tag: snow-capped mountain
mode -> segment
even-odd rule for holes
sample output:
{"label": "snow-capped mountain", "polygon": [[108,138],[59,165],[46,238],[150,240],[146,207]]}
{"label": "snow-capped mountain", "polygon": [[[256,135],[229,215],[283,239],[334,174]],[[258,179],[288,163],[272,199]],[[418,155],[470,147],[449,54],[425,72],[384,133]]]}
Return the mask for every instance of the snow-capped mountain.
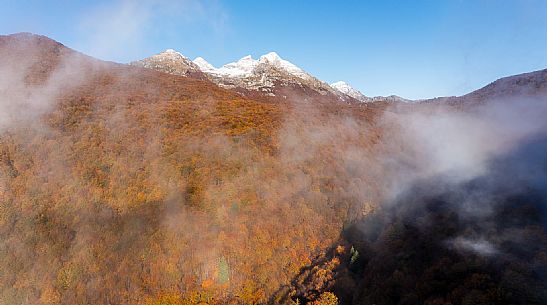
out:
{"label": "snow-capped mountain", "polygon": [[270,52],[260,57],[259,63],[265,64],[269,64],[284,70],[290,74],[294,76],[300,77],[304,79],[312,79],[313,77],[305,72],[301,69],[295,65],[281,58],[278,54],[274,52]]}
{"label": "snow-capped mountain", "polygon": [[254,60],[249,54],[236,62],[230,63],[225,65],[218,69],[209,72],[212,74],[218,75],[226,77],[247,77],[251,76],[253,69],[258,65],[258,61]]}
{"label": "snow-capped mountain", "polygon": [[163,72],[176,75],[187,76],[197,73],[201,74],[201,68],[196,64],[186,57],[180,53],[172,49],[168,49],[160,53],[147,58],[143,59],[139,61],[131,62],[130,65],[139,66],[152,69]]}
{"label": "snow-capped mountain", "polygon": [[339,81],[331,84],[330,86],[346,96],[348,96],[365,103],[382,101],[383,102],[410,102],[412,101],[395,95],[385,96],[380,96],[370,97],[366,96],[356,89],[355,89],[345,82],[343,81]]}
{"label": "snow-capped mountain", "polygon": [[216,68],[211,64],[201,57],[198,57],[194,59],[193,63],[197,65],[199,69],[203,72],[207,72],[208,73],[216,70]]}
{"label": "snow-capped mountain", "polygon": [[282,58],[275,52],[270,52],[255,59],[250,55],[245,56],[237,61],[229,63],[217,68],[201,57],[197,57],[192,61],[177,51],[168,48],[168,50],[136,62],[130,64],[140,66],[176,75],[205,77],[222,87],[229,89],[235,89],[239,88],[251,91],[257,91],[270,96],[286,97],[287,89],[300,89],[307,93],[314,92],[323,96],[330,96],[344,102],[357,101],[362,102],[385,101],[407,101],[397,96],[383,97],[368,97],[341,80],[330,85],[318,79],[292,63]]}
{"label": "snow-capped mountain", "polygon": [[275,91],[279,87],[284,87],[288,86],[297,87],[307,86],[323,95],[336,92],[327,84],[312,76],[300,68],[286,60],[282,59],[276,52],[271,52],[262,56],[258,59],[253,59],[249,54],[235,62],[226,64],[219,68],[216,68],[201,57],[196,58],[193,62],[203,72],[209,75],[211,80],[223,87],[230,88],[242,88],[254,91],[259,91],[272,96],[276,95]]}
{"label": "snow-capped mountain", "polygon": [[333,88],[346,95],[354,98],[362,102],[368,102],[372,101],[372,99],[366,96],[359,91],[355,89],[345,82],[343,81],[339,81],[329,85]]}

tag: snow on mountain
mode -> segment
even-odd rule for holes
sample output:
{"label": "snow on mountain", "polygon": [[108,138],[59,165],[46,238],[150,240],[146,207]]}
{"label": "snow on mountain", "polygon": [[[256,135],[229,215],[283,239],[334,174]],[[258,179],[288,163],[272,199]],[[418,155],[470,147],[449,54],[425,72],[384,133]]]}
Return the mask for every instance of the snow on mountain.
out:
{"label": "snow on mountain", "polygon": [[180,53],[171,48],[160,53],[131,64],[173,74],[187,76],[198,73],[201,77],[205,77],[222,87],[230,89],[241,88],[253,91],[258,91],[270,96],[283,95],[281,88],[290,87],[296,89],[312,90],[322,95],[332,94],[344,102],[353,99],[363,102],[380,101],[403,101],[404,99],[397,97],[379,97],[369,98],[346,83],[341,81],[334,83],[330,85],[314,77],[292,63],[282,58],[275,52],[269,52],[254,60],[250,54],[234,62],[228,63],[218,69],[201,57],[197,57],[192,61]]}
{"label": "snow on mountain", "polygon": [[216,69],[200,57],[194,61],[202,70],[204,72],[230,77],[248,77],[252,75],[256,67],[260,65],[269,65],[286,72],[292,75],[305,78],[309,77],[309,75],[295,65],[283,59],[275,52],[271,52],[262,56],[257,60],[253,59],[250,54],[235,62],[229,63],[220,68]]}
{"label": "snow on mountain", "polygon": [[311,76],[298,67],[290,62],[283,59],[275,52],[270,52],[260,57],[259,62],[265,64],[269,64],[284,70],[290,74],[296,76],[304,78],[308,78]]}
{"label": "snow on mountain", "polygon": [[359,91],[350,86],[350,85],[343,81],[339,81],[331,84],[330,86],[335,89],[339,92],[345,95],[356,99],[362,102],[402,102],[407,103],[413,101],[394,95],[386,96],[382,96],[368,97],[363,94]]}
{"label": "snow on mountain", "polygon": [[180,52],[176,51],[173,49],[166,49],[164,52],[160,53],[161,57],[173,57],[177,58],[177,57],[186,59],[186,57],[182,54]]}
{"label": "snow on mountain", "polygon": [[236,62],[226,64],[212,73],[229,77],[246,77],[250,76],[255,68],[258,64],[258,61],[252,58],[251,55],[247,55]]}
{"label": "snow on mountain", "polygon": [[337,81],[339,82],[332,83],[330,86],[335,89],[344,94],[363,102],[369,102],[372,100],[371,99],[352,87],[350,85],[343,81]]}
{"label": "snow on mountain", "polygon": [[215,68],[200,57],[193,62],[200,67],[201,71],[207,74],[211,80],[224,87],[229,88],[244,88],[248,90],[260,91],[268,95],[275,95],[276,86],[296,86],[298,87],[307,86],[321,94],[334,93],[336,92],[327,84],[310,75],[300,68],[288,61],[283,59],[276,52],[271,52],[262,56],[257,60],[248,55],[235,62],[229,63],[219,68]]}
{"label": "snow on mountain", "polygon": [[343,81],[340,81],[330,84],[333,88],[338,90],[343,93],[351,96],[359,94],[360,92],[355,89],[345,82]]}
{"label": "snow on mountain", "polygon": [[194,59],[193,62],[195,64],[199,67],[202,72],[211,72],[216,70],[216,68],[211,64],[201,57],[198,57]]}

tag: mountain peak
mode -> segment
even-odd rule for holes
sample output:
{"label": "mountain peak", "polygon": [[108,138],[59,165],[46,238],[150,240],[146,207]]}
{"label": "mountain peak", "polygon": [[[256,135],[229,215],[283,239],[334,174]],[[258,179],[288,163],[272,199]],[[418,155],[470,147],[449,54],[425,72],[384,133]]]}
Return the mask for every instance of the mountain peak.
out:
{"label": "mountain peak", "polygon": [[[257,60],[253,59],[251,55],[247,55],[234,62],[240,65],[255,65],[259,62]],[[231,64],[235,64],[233,63],[229,63],[224,66],[226,66]]]}
{"label": "mountain peak", "polygon": [[276,62],[282,60],[282,58],[275,52],[270,52],[266,54],[261,56],[260,59],[261,60],[266,60],[273,63],[274,62]]}
{"label": "mountain peak", "polygon": [[206,72],[215,71],[216,69],[213,65],[206,61],[204,58],[200,57],[196,57],[193,61],[201,70],[201,71]]}
{"label": "mountain peak", "polygon": [[241,61],[250,61],[254,60],[251,55],[247,55],[238,60],[238,62]]}
{"label": "mountain peak", "polygon": [[292,75],[303,78],[309,78],[309,75],[300,68],[292,63],[288,61],[283,59],[275,52],[270,52],[261,56],[258,62],[262,64],[267,64],[283,70]]}
{"label": "mountain peak", "polygon": [[167,49],[161,53],[133,64],[158,70],[164,72],[181,75],[189,75],[189,72],[204,72],[210,80],[214,82],[230,88],[239,87],[251,90],[257,90],[265,92],[268,95],[274,95],[273,91],[275,86],[308,86],[317,92],[322,95],[329,94],[336,94],[336,91],[327,84],[315,78],[297,66],[288,61],[283,59],[275,52],[269,52],[259,57],[259,59],[254,59],[251,55],[247,55],[234,62],[229,63],[217,68],[212,65],[201,57],[197,57],[192,61],[173,49]]}
{"label": "mountain peak", "polygon": [[[179,52],[172,49],[168,49],[160,53],[144,59],[129,63],[132,65],[148,68],[167,73],[184,76],[187,76],[191,73],[201,73],[201,68],[195,63],[183,55]],[[199,77],[204,77],[203,75]]]}
{"label": "mountain peak", "polygon": [[359,91],[355,89],[345,82],[343,81],[338,81],[331,84],[330,85],[331,87],[340,92],[346,95],[356,99],[363,102],[367,102],[371,99],[367,97]]}
{"label": "mountain peak", "polygon": [[173,49],[166,49],[166,50],[158,54],[159,55],[166,55],[179,57],[186,58],[184,55],[177,51]]}
{"label": "mountain peak", "polygon": [[226,64],[220,68],[211,72],[218,74],[230,77],[241,77],[250,75],[258,63],[258,61],[252,58],[251,55],[248,55],[243,57],[236,62]]}

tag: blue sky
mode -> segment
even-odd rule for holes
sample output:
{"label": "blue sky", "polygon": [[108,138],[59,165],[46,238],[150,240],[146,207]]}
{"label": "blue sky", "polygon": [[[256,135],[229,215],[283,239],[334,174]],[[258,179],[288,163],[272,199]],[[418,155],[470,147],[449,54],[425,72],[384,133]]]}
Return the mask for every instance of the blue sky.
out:
{"label": "blue sky", "polygon": [[326,82],[345,80],[368,96],[396,94],[410,99],[463,94],[483,86],[499,77],[547,68],[547,0],[513,0],[347,1],[236,1],[193,0],[173,1],[156,0],[60,1],[0,0],[0,32],[4,34],[25,31],[46,35],[68,46],[101,59],[127,62],[145,57],[168,48],[174,48],[191,58],[202,56],[217,67],[251,53],[254,58],[272,50]]}

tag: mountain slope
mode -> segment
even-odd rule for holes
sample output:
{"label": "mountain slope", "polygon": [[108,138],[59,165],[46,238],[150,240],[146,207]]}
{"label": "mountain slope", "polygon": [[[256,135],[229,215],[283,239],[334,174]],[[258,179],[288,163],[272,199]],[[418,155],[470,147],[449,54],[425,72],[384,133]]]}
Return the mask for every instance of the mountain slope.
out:
{"label": "mountain slope", "polygon": [[359,91],[355,89],[345,82],[343,81],[337,81],[339,82],[332,83],[330,86],[342,93],[346,95],[354,98],[360,101],[364,102],[368,102],[372,101],[372,99],[366,96]]}
{"label": "mountain slope", "polygon": [[[222,302],[265,303],[280,286],[288,284],[293,276],[336,238],[349,209],[361,214],[366,204],[352,193],[351,177],[356,168],[349,169],[334,148],[349,146],[373,153],[381,132],[370,124],[381,112],[381,106],[366,108],[318,99],[310,103],[297,99],[248,98],[204,80],[169,74],[134,66],[104,62],[85,56],[43,36],[21,35],[0,36],[0,99],[2,106],[0,133],[0,250],[0,299],[10,304],[155,304],[168,301],[194,303],[216,301]],[[328,132],[315,135],[317,126],[324,126]],[[357,133],[349,129],[366,130]]]}
{"label": "mountain slope", "polygon": [[[303,82],[305,76],[273,55],[228,67],[265,78],[291,75],[288,80],[274,80],[273,96],[242,88],[227,90],[210,81],[188,73],[181,76],[142,67],[105,62],[83,55],[43,36],[20,34],[0,37],[0,283],[0,301],[9,304],[295,304],[303,301],[366,304],[398,303],[417,304],[501,304],[535,304],[541,304],[545,258],[545,238],[539,204],[546,202],[543,194],[545,142],[531,150],[527,135],[540,142],[543,138],[508,127],[520,118],[527,129],[538,120],[545,125],[540,107],[531,109],[535,116],[512,116],[490,125],[492,118],[466,105],[462,108],[446,104],[376,102],[368,103],[341,99],[337,92],[322,94]],[[450,166],[464,166],[464,172],[486,170],[490,161],[501,168],[464,184],[456,184],[459,172]],[[492,257],[477,256],[469,243],[489,237],[494,248],[504,250]],[[200,60],[195,60],[200,69],[217,70]]]}
{"label": "mountain slope", "polygon": [[505,100],[515,98],[521,99],[524,98],[537,98],[544,99],[547,95],[547,69],[526,73],[505,77],[497,80],[481,88],[462,96],[452,97],[442,97],[421,101],[427,103],[444,103],[454,105],[479,105],[495,100]]}

